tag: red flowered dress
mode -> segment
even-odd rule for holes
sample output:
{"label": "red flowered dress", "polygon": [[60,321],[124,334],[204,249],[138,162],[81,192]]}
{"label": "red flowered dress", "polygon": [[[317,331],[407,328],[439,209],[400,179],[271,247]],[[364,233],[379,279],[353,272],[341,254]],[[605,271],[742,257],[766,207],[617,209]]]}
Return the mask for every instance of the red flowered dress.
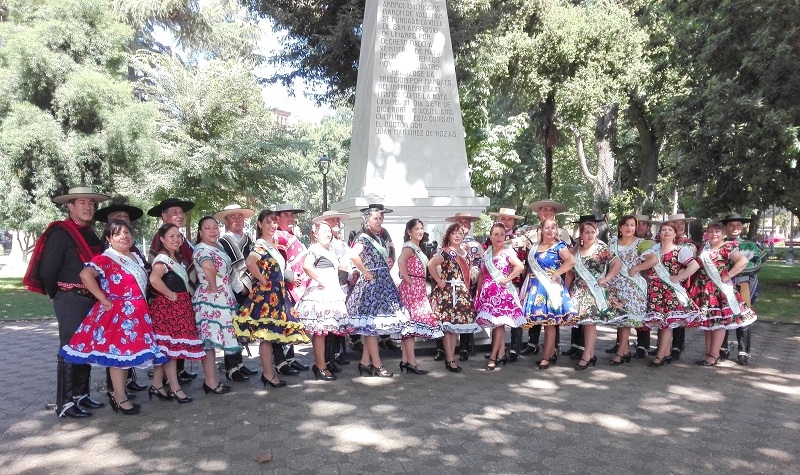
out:
{"label": "red flowered dress", "polygon": [[425,266],[418,256],[417,251],[421,252],[417,246],[416,250],[408,242],[402,247],[411,249],[415,251],[406,261],[406,270],[412,281],[411,284],[401,281],[398,288],[402,304],[406,307],[410,316],[409,324],[405,326],[402,332],[402,337],[414,337],[426,339],[435,339],[443,336],[440,323],[433,312],[426,291],[426,270]]}
{"label": "red flowered dress", "polygon": [[162,278],[163,283],[178,297],[174,302],[164,295],[156,292],[155,296],[150,303],[150,308],[156,341],[161,351],[171,359],[189,359],[193,360],[202,359],[206,356],[199,336],[190,294],[187,290],[188,280],[188,275],[182,263],[174,260],[163,254],[158,254],[153,261],[153,266],[159,264],[164,266],[166,270]]}
{"label": "red flowered dress", "polygon": [[[689,301],[688,305],[682,304],[675,290],[658,276],[655,267],[647,271],[648,291],[647,312],[644,324],[651,328],[675,328],[688,325],[699,317],[699,313],[694,306],[693,302]],[[660,259],[660,264],[665,267],[670,276],[676,275],[695,259],[690,249],[685,246],[677,246],[665,253],[661,254],[661,245],[657,244],[653,249]]]}
{"label": "red flowered dress", "polygon": [[738,250],[738,241],[727,241],[718,249],[713,249],[707,244],[703,247],[699,260],[701,264],[701,268],[691,289],[691,297],[700,310],[701,316],[693,325],[705,330],[729,330],[749,325],[757,319],[755,312],[747,306],[735,286],[730,286],[738,306],[738,313],[733,310],[729,303],[728,298],[710,276],[706,261],[713,265],[720,277],[727,275],[730,259],[730,254]]}

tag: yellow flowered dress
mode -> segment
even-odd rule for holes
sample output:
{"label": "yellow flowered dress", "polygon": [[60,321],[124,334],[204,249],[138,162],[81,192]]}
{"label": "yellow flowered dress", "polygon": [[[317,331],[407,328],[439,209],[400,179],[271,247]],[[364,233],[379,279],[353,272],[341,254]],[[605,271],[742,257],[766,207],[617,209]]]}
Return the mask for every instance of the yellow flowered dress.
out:
{"label": "yellow flowered dress", "polygon": [[256,281],[250,294],[240,307],[238,313],[233,320],[234,329],[236,336],[251,341],[264,341],[284,343],[306,343],[310,340],[305,333],[303,324],[299,322],[295,310],[291,309],[288,294],[284,280],[284,274],[280,264],[273,255],[279,255],[277,250],[273,246],[263,239],[258,239],[255,243],[250,255],[256,255],[259,259],[257,264],[260,271],[267,281],[265,286]]}

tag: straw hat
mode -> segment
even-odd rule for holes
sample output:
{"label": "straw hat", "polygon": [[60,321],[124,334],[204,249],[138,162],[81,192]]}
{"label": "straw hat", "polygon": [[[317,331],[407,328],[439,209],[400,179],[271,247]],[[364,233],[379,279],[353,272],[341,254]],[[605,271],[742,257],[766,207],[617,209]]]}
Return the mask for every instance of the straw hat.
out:
{"label": "straw hat", "polygon": [[533,203],[529,206],[534,212],[538,213],[541,208],[546,206],[554,208],[556,214],[562,213],[566,211],[566,207],[562,204],[553,200],[545,199]]}
{"label": "straw hat", "polygon": [[345,220],[351,217],[346,213],[342,213],[335,210],[328,210],[330,211],[325,211],[322,215],[312,218],[312,223],[315,224],[319,223],[328,219],[336,219]]}
{"label": "straw hat", "polygon": [[59,195],[52,198],[52,202],[58,204],[65,204],[72,200],[84,198],[94,200],[95,205],[108,200],[109,196],[102,194],[95,193],[91,187],[75,187],[69,189],[67,193],[63,195]]}
{"label": "straw hat", "polygon": [[282,212],[304,213],[307,210],[297,208],[291,204],[287,203],[283,203],[281,204],[277,204],[275,209],[275,213],[278,214]]}
{"label": "straw hat", "polygon": [[156,217],[161,217],[162,213],[167,209],[174,207],[180,207],[183,212],[187,212],[194,208],[195,204],[190,201],[181,200],[176,198],[168,198],[163,200],[157,205],[148,210],[147,213],[149,216]]}
{"label": "straw hat", "polygon": [[649,216],[645,215],[640,215],[636,214],[634,215],[638,222],[643,223],[647,223],[651,224],[658,223],[658,221],[652,220],[651,220]]}
{"label": "straw hat", "polygon": [[524,216],[516,215],[516,210],[509,208],[501,208],[496,212],[489,212],[488,214],[491,216],[510,216],[516,219],[522,219],[523,217]]}
{"label": "straw hat", "polygon": [[666,221],[681,221],[690,222],[698,220],[696,219],[698,218],[688,217],[688,218],[682,213],[678,213],[680,214],[669,215]]}
{"label": "straw hat", "polygon": [[128,214],[130,221],[134,221],[142,217],[144,213],[142,209],[129,205],[116,203],[112,203],[105,207],[95,211],[94,215],[94,219],[101,222],[107,222],[110,214],[117,212],[125,212]]}
{"label": "straw hat", "polygon": [[454,223],[458,220],[463,219],[467,219],[471,222],[478,221],[480,218],[476,216],[472,216],[469,212],[457,212],[454,216],[446,218],[445,221],[450,223]]}
{"label": "straw hat", "polygon": [[213,214],[213,217],[219,221],[223,221],[226,216],[233,214],[242,214],[245,219],[252,217],[255,213],[255,210],[248,208],[241,208],[238,204],[233,204],[225,207],[223,210]]}

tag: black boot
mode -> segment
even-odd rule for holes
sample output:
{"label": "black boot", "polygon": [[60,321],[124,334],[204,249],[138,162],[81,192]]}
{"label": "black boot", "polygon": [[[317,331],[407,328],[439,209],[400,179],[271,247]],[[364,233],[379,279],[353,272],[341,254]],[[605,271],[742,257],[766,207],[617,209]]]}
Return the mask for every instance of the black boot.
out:
{"label": "black boot", "polygon": [[736,329],[738,352],[737,359],[737,363],[741,365],[749,365],[750,357],[751,331],[751,325],[746,327]]}
{"label": "black boot", "polygon": [[468,361],[469,357],[473,355],[474,341],[474,335],[471,333],[465,333],[460,335],[459,347],[458,349],[459,357],[460,361]]}
{"label": "black boot", "polygon": [[176,359],[176,368],[179,378],[179,382],[181,385],[186,384],[190,382],[199,375],[196,373],[185,370],[185,359]]}
{"label": "black boot", "polygon": [[346,365],[351,362],[346,357],[346,349],[347,345],[344,336],[340,336],[334,335],[333,337],[335,354],[334,355],[336,363],[340,365]]}
{"label": "black boot", "polygon": [[529,339],[527,345],[522,350],[520,354],[524,356],[538,354],[540,350],[539,342],[542,326],[540,325],[535,325],[528,329]]}
{"label": "black boot", "polygon": [[563,355],[567,355],[574,359],[579,359],[582,357],[584,348],[583,343],[583,333],[582,328],[578,327],[573,327],[571,330],[571,337],[570,339],[571,343],[570,348],[562,353]]}
{"label": "black boot", "polygon": [[636,330],[637,340],[634,358],[646,358],[651,344],[651,337],[650,330],[645,328],[637,328]]}
{"label": "black boot", "polygon": [[245,376],[253,376],[258,374],[258,371],[254,371],[248,368],[244,365],[243,358],[243,353],[241,351],[235,354],[239,368],[239,371]]}
{"label": "black boot", "polygon": [[58,417],[84,418],[93,415],[89,412],[84,410],[73,401],[73,365],[64,361],[63,357],[58,356],[57,361],[57,384],[56,405],[55,412]]}
{"label": "black boot", "polygon": [[149,387],[138,384],[136,377],[136,372],[134,368],[129,368],[128,371],[126,386],[127,389],[133,391],[143,391]]}
{"label": "black boot", "polygon": [[240,371],[240,366],[238,356],[240,355],[235,353],[233,354],[224,354],[223,360],[227,379],[236,382],[242,382],[246,381],[250,378],[246,376]]}
{"label": "black boot", "polygon": [[511,339],[509,347],[509,362],[516,362],[522,349],[522,328],[512,328],[510,334],[511,332]]}
{"label": "black boot", "polygon": [[90,396],[90,384],[91,366],[87,364],[85,365],[74,365],[73,376],[73,400],[76,404],[78,406],[84,409],[98,409],[104,407],[105,404],[91,399]]}
{"label": "black boot", "polygon": [[435,340],[436,344],[436,352],[434,357],[434,361],[442,361],[444,360],[446,355],[445,352],[443,342],[443,338],[439,338]]}
{"label": "black boot", "polygon": [[680,359],[682,352],[684,348],[685,338],[685,327],[678,327],[673,330],[673,334],[671,354],[672,359],[676,361]]}

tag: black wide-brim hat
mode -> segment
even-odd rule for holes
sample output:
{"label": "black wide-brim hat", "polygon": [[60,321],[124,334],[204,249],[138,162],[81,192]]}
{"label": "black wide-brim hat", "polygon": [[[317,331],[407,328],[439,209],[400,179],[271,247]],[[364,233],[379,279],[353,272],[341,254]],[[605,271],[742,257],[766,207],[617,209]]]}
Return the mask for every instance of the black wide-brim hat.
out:
{"label": "black wide-brim hat", "polygon": [[581,215],[578,220],[573,222],[573,224],[581,224],[585,222],[594,222],[596,223],[601,222],[605,222],[605,215],[597,215],[591,214],[593,215]]}
{"label": "black wide-brim hat", "polygon": [[740,214],[736,213],[732,213],[734,214],[729,214],[720,220],[721,223],[726,224],[730,222],[737,221],[744,223],[750,223],[752,219],[746,218]]}
{"label": "black wide-brim hat", "polygon": [[122,211],[128,214],[130,221],[134,221],[142,217],[144,213],[141,208],[123,204],[113,203],[105,207],[97,210],[94,212],[94,219],[101,222],[107,222],[110,214],[116,212]]}
{"label": "black wide-brim hat", "polygon": [[359,211],[363,213],[369,210],[370,211],[379,211],[383,213],[392,213],[394,209],[387,208],[382,204],[374,204],[374,203],[369,205],[369,206],[365,208],[361,208]]}
{"label": "black wide-brim hat", "polygon": [[180,207],[184,213],[194,208],[195,204],[190,201],[181,200],[176,198],[168,198],[163,200],[157,205],[147,211],[147,215],[154,217],[161,217],[163,211],[169,208],[174,207]]}

